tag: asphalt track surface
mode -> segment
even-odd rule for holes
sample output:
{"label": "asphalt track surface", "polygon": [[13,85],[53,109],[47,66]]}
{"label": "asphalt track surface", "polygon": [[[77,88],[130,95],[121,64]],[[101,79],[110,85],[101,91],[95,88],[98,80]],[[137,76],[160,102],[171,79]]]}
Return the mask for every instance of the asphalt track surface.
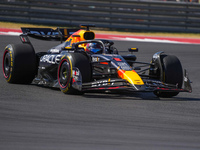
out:
{"label": "asphalt track surface", "polygon": [[[147,43],[139,42],[115,41],[115,45],[121,54],[128,54],[127,49],[130,47],[138,47],[137,60],[149,62],[156,51],[165,51],[166,53],[178,56],[184,68],[188,70],[190,78],[192,81],[193,93],[181,93],[177,96],[173,98],[158,98],[151,93],[94,93],[87,93],[81,96],[63,94],[60,90],[33,85],[23,85],[7,84],[3,76],[2,69],[0,69],[0,150],[199,150],[200,148],[200,63],[199,59],[200,55],[200,50],[199,45],[179,44]],[[5,46],[9,43],[20,43],[19,37],[13,36],[0,36],[0,66],[2,66],[2,57]],[[36,51],[45,51],[59,43],[57,42],[42,42],[38,40],[32,40]]]}

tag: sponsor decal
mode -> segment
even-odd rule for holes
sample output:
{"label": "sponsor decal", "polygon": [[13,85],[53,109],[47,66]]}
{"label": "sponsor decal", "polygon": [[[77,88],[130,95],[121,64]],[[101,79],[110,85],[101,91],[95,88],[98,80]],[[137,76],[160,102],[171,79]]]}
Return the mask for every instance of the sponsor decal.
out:
{"label": "sponsor decal", "polygon": [[78,68],[73,68],[73,80],[74,78],[75,82],[78,82],[79,81],[79,77],[81,73],[80,72]]}
{"label": "sponsor decal", "polygon": [[92,61],[94,62],[98,62],[99,60],[99,58],[97,57],[92,57]]}
{"label": "sponsor decal", "polygon": [[109,80],[104,80],[93,82],[91,87],[98,87],[110,85],[114,85],[114,82],[112,80],[108,79]]}
{"label": "sponsor decal", "polygon": [[125,62],[117,62],[117,66],[118,64],[122,70],[132,70],[129,65]]}
{"label": "sponsor decal", "polygon": [[30,31],[30,34],[33,34],[47,36],[55,36],[60,34],[56,31],[51,31],[47,32],[41,31]]}
{"label": "sponsor decal", "polygon": [[59,50],[57,49],[50,49],[50,52],[53,53],[59,53]]}
{"label": "sponsor decal", "polygon": [[73,88],[78,90],[81,91],[82,89],[82,77],[81,73],[79,69],[75,67],[73,67],[72,74],[72,86]]}
{"label": "sponsor decal", "polygon": [[44,62],[52,64],[58,64],[60,62],[61,58],[63,55],[45,55],[41,57],[40,62]]}

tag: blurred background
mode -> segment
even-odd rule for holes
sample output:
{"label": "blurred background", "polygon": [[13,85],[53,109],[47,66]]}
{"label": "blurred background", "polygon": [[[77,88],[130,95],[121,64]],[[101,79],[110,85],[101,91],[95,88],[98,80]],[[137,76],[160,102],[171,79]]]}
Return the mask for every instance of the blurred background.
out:
{"label": "blurred background", "polygon": [[142,31],[149,32],[147,31],[164,32],[175,32],[196,33],[200,33],[200,0],[122,0],[55,0],[57,1],[51,0],[0,0],[0,21],[16,22],[36,24],[40,24],[58,26],[78,26],[81,24],[95,24],[96,26],[105,30],[132,31]]}

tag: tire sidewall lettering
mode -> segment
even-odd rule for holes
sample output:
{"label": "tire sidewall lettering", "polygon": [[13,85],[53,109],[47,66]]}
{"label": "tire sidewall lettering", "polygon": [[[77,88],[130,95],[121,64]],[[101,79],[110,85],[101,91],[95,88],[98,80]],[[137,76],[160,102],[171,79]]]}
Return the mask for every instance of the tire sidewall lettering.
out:
{"label": "tire sidewall lettering", "polygon": [[[2,65],[3,69],[3,74],[5,78],[7,81],[8,82],[10,82],[12,77],[13,68],[14,62],[13,55],[14,57],[13,50],[13,49],[11,45],[7,45],[9,46],[6,46],[3,57],[3,61]],[[9,55],[10,66],[9,70],[10,70],[8,75],[5,74],[5,65],[4,67],[5,62],[5,58],[8,53]]]}

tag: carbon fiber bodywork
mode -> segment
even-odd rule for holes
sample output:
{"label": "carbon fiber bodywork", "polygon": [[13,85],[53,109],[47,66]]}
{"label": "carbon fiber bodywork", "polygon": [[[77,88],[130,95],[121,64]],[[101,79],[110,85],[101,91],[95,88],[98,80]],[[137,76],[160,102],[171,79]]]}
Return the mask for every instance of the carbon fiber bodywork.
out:
{"label": "carbon fiber bodywork", "polygon": [[[183,81],[177,83],[173,81],[173,83],[169,82],[165,83],[165,77],[166,73],[163,67],[163,60],[162,60],[164,53],[160,52],[154,54],[151,63],[141,62],[136,61],[136,56],[131,54],[124,56],[119,55],[117,49],[113,46],[114,42],[109,40],[95,39],[95,34],[89,30],[90,25],[87,25],[87,30],[65,29],[60,29],[54,30],[46,29],[22,28],[23,33],[20,37],[23,43],[32,45],[28,37],[29,36],[46,40],[60,40],[61,44],[52,48],[46,52],[36,53],[37,67],[36,77],[33,79],[33,83],[50,87],[57,87],[62,89],[69,86],[77,91],[84,92],[98,90],[106,91],[107,90],[127,90],[141,92],[162,92],[171,93],[186,92],[192,92],[192,90],[186,70],[184,74]],[[89,53],[84,50],[87,43],[97,43],[101,45],[102,49],[101,53]],[[89,64],[86,70],[90,72],[85,72],[84,68],[76,65],[77,61],[74,54],[79,54],[79,57],[83,57]],[[130,48],[129,50],[131,53],[139,50],[136,48]],[[60,72],[63,68],[61,64],[63,60],[65,64],[64,71]],[[83,76],[88,76],[87,81],[83,77]],[[182,88],[182,82],[184,83],[184,88]],[[62,83],[61,80],[68,80]],[[62,42],[65,38],[66,42]],[[62,72],[62,78],[60,76]],[[64,90],[65,92],[68,88]]]}

